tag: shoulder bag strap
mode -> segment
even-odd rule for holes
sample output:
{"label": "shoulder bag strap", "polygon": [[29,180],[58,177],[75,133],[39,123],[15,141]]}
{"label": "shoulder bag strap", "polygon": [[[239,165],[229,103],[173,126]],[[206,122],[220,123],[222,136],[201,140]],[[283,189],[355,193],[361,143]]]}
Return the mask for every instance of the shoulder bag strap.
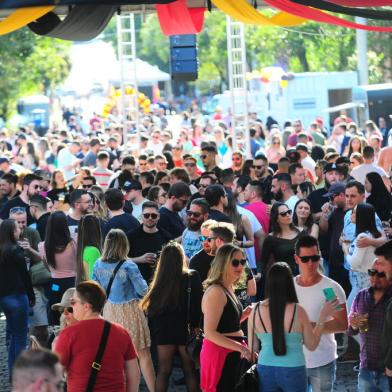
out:
{"label": "shoulder bag strap", "polygon": [[253,316],[253,327],[252,340],[252,344],[250,346],[252,353],[254,352],[255,333],[255,320],[256,312],[258,312],[258,307],[259,309],[260,302],[258,302],[255,308]]}
{"label": "shoulder bag strap", "polygon": [[98,373],[101,369],[101,362],[106,346],[111,326],[109,322],[105,320],[104,325],[103,331],[97,352],[94,362],[91,365],[91,372],[88,381],[87,385],[86,392],[93,392],[97,377]]}
{"label": "shoulder bag strap", "polygon": [[107,287],[106,289],[106,293],[107,299],[109,299],[111,288],[115,277],[118,271],[121,267],[125,260],[121,260],[114,269],[113,271]]}

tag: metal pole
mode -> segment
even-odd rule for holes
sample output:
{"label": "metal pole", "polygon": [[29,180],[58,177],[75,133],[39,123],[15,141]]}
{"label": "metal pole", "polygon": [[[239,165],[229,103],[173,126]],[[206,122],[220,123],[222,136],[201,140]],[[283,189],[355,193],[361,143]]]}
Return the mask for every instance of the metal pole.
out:
{"label": "metal pole", "polygon": [[136,128],[136,132],[138,137],[138,141],[140,144],[140,139],[139,118],[138,95],[137,69],[136,43],[135,20],[133,12],[132,14],[131,12],[130,17],[131,38],[132,46],[133,64],[134,64],[133,68],[134,88],[135,92],[134,99],[135,118]]}
{"label": "metal pole", "polygon": [[[368,46],[367,37],[367,31],[359,29],[356,30],[357,61],[357,65],[359,80],[359,85],[365,85],[369,84],[368,66],[367,57],[367,50]],[[365,18],[357,17],[355,19],[356,23],[367,24],[367,20]]]}

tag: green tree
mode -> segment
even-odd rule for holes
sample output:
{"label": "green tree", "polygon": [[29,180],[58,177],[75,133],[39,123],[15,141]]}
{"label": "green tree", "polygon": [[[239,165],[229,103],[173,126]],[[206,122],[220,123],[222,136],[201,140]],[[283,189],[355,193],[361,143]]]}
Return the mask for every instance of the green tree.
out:
{"label": "green tree", "polygon": [[64,80],[70,70],[69,53],[71,42],[56,40],[50,38],[37,36],[25,28],[4,36],[0,41],[0,117],[7,119],[14,110],[17,99],[21,96],[33,93],[47,93]]}

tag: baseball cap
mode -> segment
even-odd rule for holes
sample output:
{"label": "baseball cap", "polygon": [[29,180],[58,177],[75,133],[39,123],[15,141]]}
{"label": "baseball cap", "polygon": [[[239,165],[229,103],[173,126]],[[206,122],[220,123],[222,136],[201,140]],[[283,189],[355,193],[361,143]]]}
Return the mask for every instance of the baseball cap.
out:
{"label": "baseball cap", "polygon": [[304,151],[308,153],[309,153],[309,149],[307,145],[303,143],[298,143],[296,146],[296,150],[299,151]]}
{"label": "baseball cap", "polygon": [[76,289],[74,288],[68,288],[64,293],[62,297],[61,302],[53,304],[51,307],[52,311],[53,310],[61,311],[63,309],[71,306],[71,304],[70,302]]}
{"label": "baseball cap", "polygon": [[324,173],[326,173],[332,171],[336,171],[337,169],[337,165],[334,163],[329,163],[325,165],[324,169]]}
{"label": "baseball cap", "polygon": [[127,192],[128,192],[131,190],[142,190],[142,186],[140,182],[138,181],[132,180],[130,181],[125,181],[122,187],[122,191],[123,190]]}
{"label": "baseball cap", "polygon": [[5,162],[9,163],[10,161],[8,157],[2,156],[4,157],[0,157],[0,164],[7,163]]}
{"label": "baseball cap", "polygon": [[329,188],[327,193],[322,195],[324,196],[322,197],[329,197],[337,195],[341,193],[344,193],[345,189],[345,185],[343,183],[337,182],[338,183],[333,183]]}

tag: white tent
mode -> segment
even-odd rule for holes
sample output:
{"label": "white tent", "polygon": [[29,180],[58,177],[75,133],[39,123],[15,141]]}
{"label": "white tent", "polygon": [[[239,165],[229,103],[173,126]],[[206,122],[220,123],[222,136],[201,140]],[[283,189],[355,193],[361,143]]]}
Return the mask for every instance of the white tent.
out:
{"label": "white tent", "polygon": [[[71,49],[70,57],[72,66],[70,74],[63,85],[62,89],[66,91],[73,91],[78,95],[88,95],[93,89],[101,88],[106,91],[110,83],[119,84],[121,79],[120,66],[115,54],[115,51],[111,44],[100,40],[94,40],[84,43],[74,43]],[[137,80],[138,86],[151,86],[161,81],[170,81],[170,75],[158,69],[159,68],[137,58]],[[133,68],[131,63],[125,65],[125,71],[126,81],[132,84],[133,78]]]}

